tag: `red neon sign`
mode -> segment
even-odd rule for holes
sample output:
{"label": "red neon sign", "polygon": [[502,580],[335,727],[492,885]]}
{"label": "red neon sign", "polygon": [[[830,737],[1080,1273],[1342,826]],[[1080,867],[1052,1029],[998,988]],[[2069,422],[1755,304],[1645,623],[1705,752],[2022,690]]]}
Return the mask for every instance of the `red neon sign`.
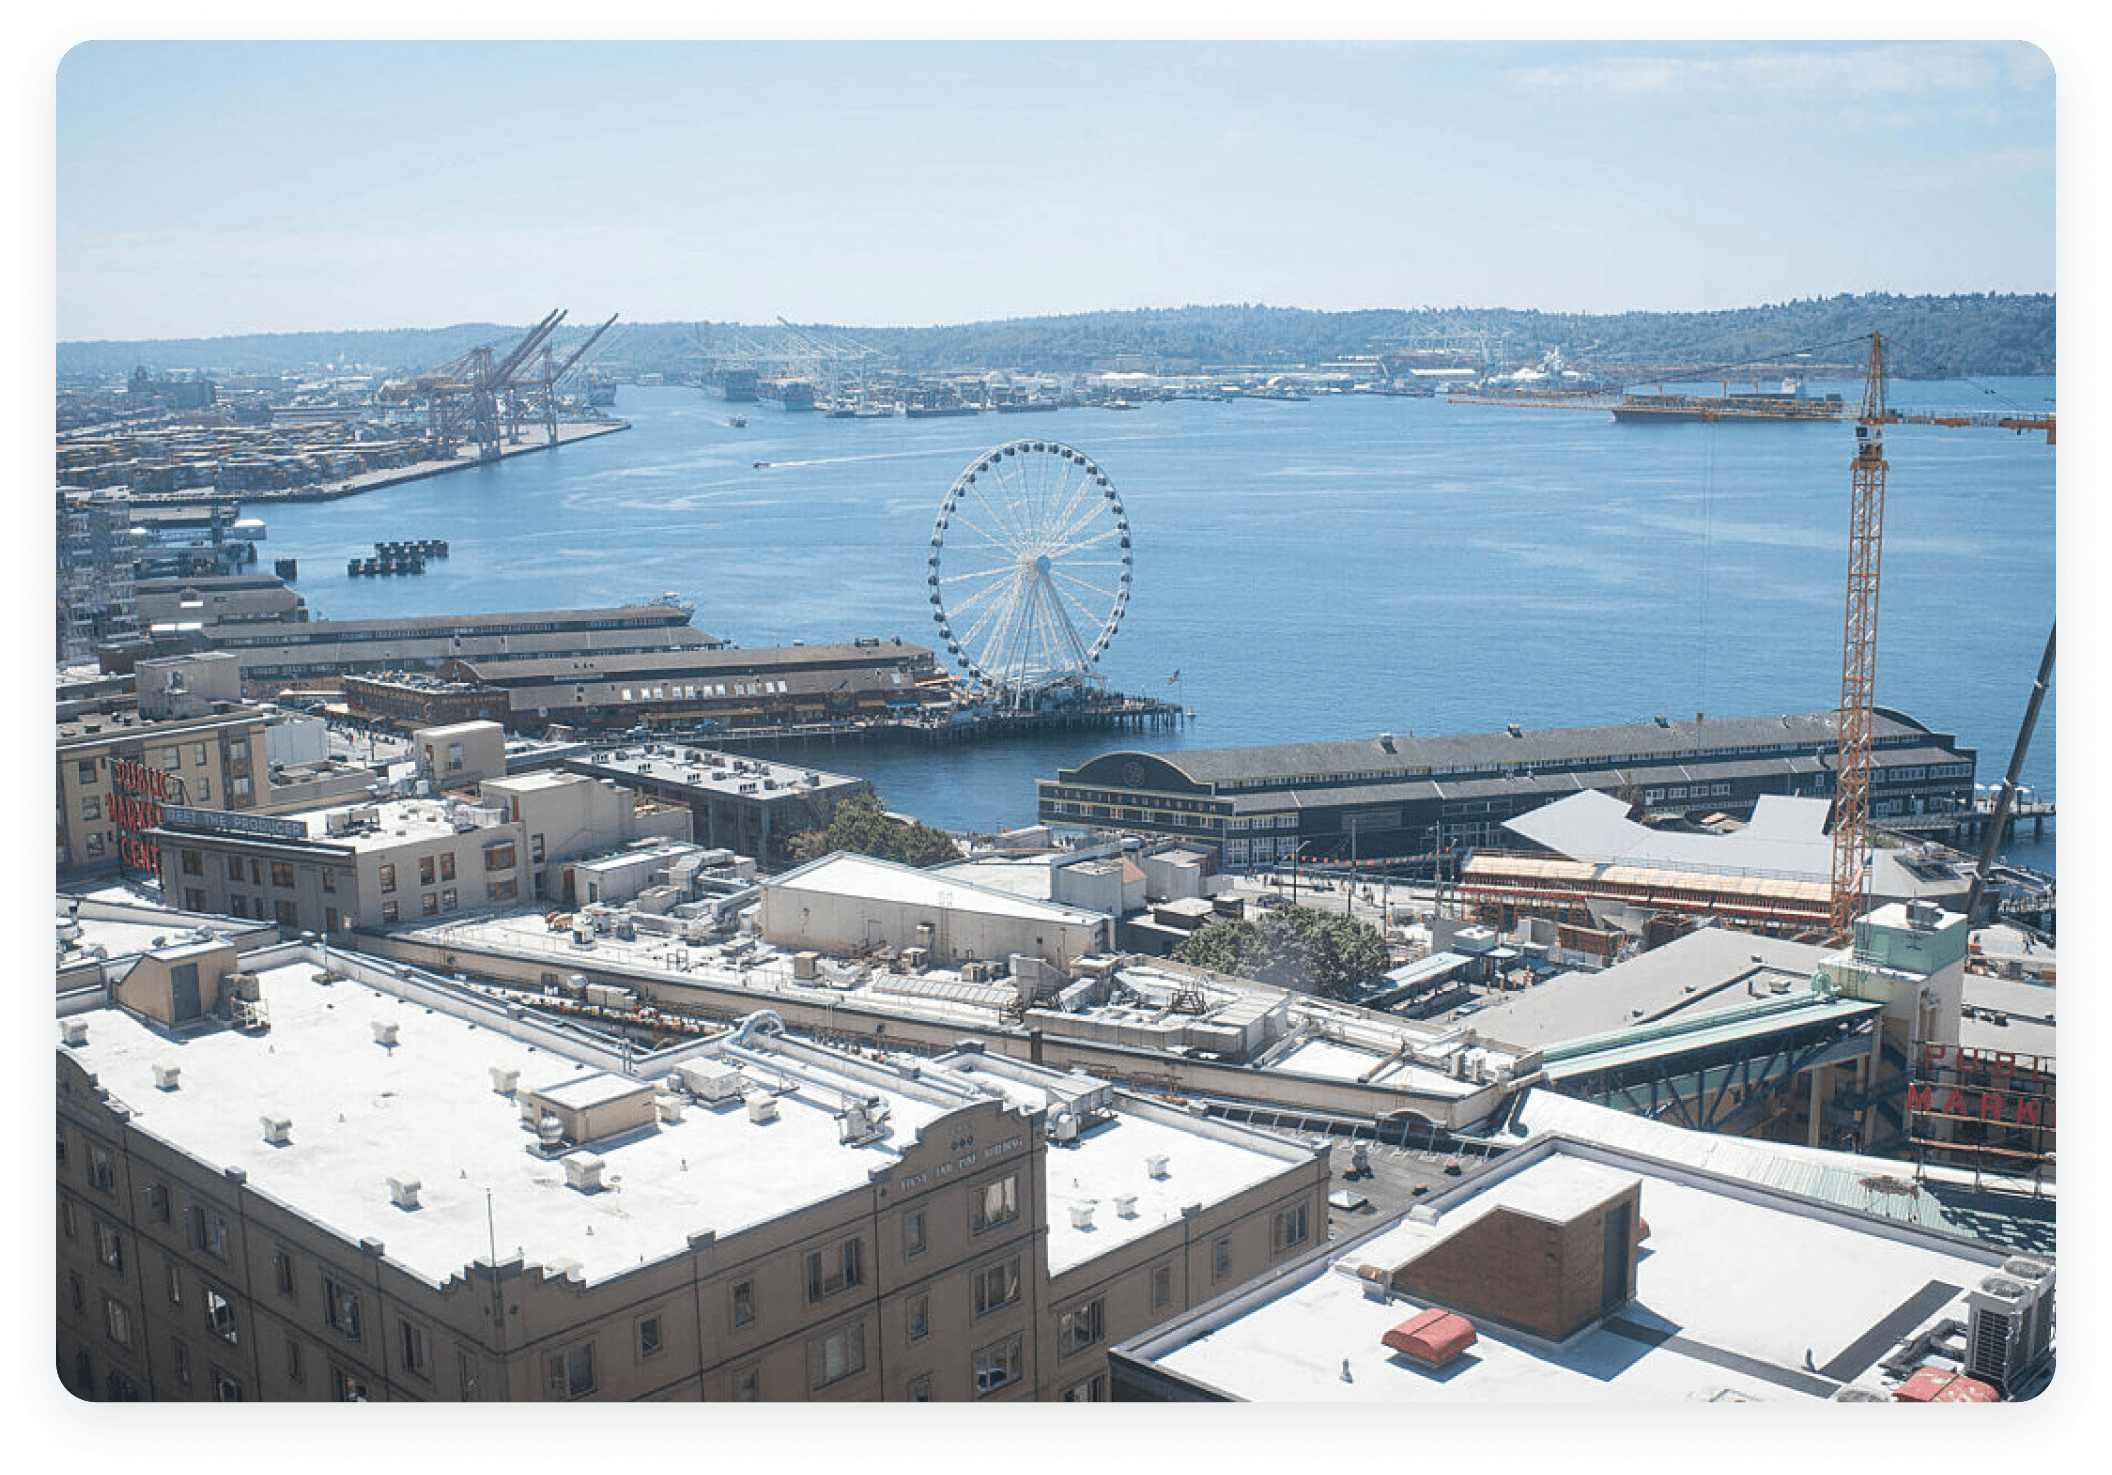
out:
{"label": "red neon sign", "polygon": [[137,869],[159,870],[159,857],[155,848],[139,837],[140,833],[162,824],[161,802],[174,798],[170,773],[130,760],[112,758],[111,771],[114,791],[109,801],[109,814],[120,830],[119,851],[123,864]]}
{"label": "red neon sign", "polygon": [[2050,1098],[1982,1090],[1967,1091],[1956,1086],[1943,1086],[1915,1080],[1907,1085],[1906,1104],[1909,1111],[1950,1117],[1993,1122],[2020,1127],[2054,1128],[2054,1101]]}

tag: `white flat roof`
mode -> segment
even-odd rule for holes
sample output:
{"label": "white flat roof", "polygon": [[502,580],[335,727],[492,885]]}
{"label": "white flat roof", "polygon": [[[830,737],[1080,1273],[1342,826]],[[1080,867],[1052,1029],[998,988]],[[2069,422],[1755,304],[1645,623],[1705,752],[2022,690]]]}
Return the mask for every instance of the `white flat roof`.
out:
{"label": "white flat roof", "polygon": [[975,912],[1018,919],[1095,926],[1107,921],[1101,914],[1033,899],[994,887],[840,851],[765,883],[772,888],[851,898]]}
{"label": "white flat roof", "polygon": [[[1686,1402],[1727,1396],[1755,1401],[1824,1399],[1842,1379],[1880,1388],[1875,1362],[1892,1350],[1890,1342],[1870,1355],[1870,1366],[1827,1378],[1819,1373],[1910,1299],[1934,1286],[1956,1288],[1914,1323],[1916,1328],[1961,1312],[1964,1293],[1997,1266],[2000,1256],[1947,1250],[1894,1232],[1821,1218],[1790,1199],[1751,1199],[1637,1159],[1598,1163],[1557,1151],[1466,1197],[1431,1226],[1404,1221],[1197,1331],[1153,1358],[1158,1366],[1248,1400],[1356,1403]],[[1382,1345],[1381,1336],[1425,1304],[1397,1296],[1384,1303],[1367,1299],[1354,1267],[1361,1263],[1391,1265],[1412,1257],[1454,1214],[1576,1205],[1614,1188],[1617,1182],[1641,1182],[1640,1211],[1651,1229],[1637,1272],[1637,1296],[1610,1319],[1557,1346],[1473,1317],[1479,1339],[1461,1358],[1437,1371],[1422,1370]]]}
{"label": "white flat roof", "polygon": [[[599,1093],[610,1081],[594,1067],[495,1028],[427,1009],[357,982],[317,985],[312,963],[274,967],[261,976],[272,1028],[256,1036],[225,1029],[174,1039],[113,1005],[86,1013],[88,1042],[68,1050],[134,1113],[132,1124],[215,1168],[240,1167],[250,1184],[352,1241],[379,1239],[389,1257],[436,1285],[490,1253],[494,1230],[502,1257],[516,1246],[531,1264],[575,1260],[590,1283],[684,1250],[695,1232],[732,1233],[860,1186],[947,1108],[888,1091],[891,1137],[857,1148],[839,1142],[837,1093],[806,1086],[779,1098],[779,1121],[756,1125],[742,1109],[688,1109],[683,1118],[585,1148],[604,1158],[608,1191],[589,1195],[568,1187],[563,1163],[531,1153],[517,1103],[493,1090],[490,1068],[517,1069],[521,1088]],[[404,1175],[421,1181],[421,1208],[395,1208],[387,1180]],[[291,1119],[290,1144],[268,1145],[258,1122],[266,1114]],[[151,1067],[166,1062],[182,1067],[179,1090],[158,1090]],[[378,1045],[371,1026],[376,1019],[399,1026],[394,1048]]]}

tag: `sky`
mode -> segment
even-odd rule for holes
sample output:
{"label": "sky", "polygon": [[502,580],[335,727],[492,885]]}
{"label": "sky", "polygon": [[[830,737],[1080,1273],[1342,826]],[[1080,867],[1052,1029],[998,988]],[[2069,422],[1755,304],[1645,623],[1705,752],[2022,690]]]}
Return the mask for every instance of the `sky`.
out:
{"label": "sky", "polygon": [[589,319],[910,326],[1090,310],[1248,302],[1312,308],[1517,307],[1552,311],[1705,310],[1844,293],[2051,292],[2054,287],[2055,64],[2024,42],[810,42],[579,43],[88,41],[66,52],[56,70],[56,328],[61,341],[533,321],[556,302]]}

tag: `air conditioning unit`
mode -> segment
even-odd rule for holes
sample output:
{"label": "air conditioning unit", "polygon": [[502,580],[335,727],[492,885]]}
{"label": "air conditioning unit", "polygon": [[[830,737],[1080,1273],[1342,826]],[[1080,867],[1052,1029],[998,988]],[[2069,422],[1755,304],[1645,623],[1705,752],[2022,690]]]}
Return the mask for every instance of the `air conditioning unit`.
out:
{"label": "air conditioning unit", "polygon": [[88,1023],[85,1019],[72,1018],[61,1021],[62,1041],[69,1046],[79,1046],[86,1043],[88,1035]]}
{"label": "air conditioning unit", "polygon": [[1075,1142],[1079,1134],[1079,1124],[1076,1115],[1067,1110],[1059,1110],[1051,1117],[1048,1132],[1049,1139],[1055,1143],[1064,1144]]}
{"label": "air conditioning unit", "polygon": [[156,1087],[164,1091],[173,1091],[179,1089],[180,1067],[167,1064],[157,1064],[152,1067]]}
{"label": "air conditioning unit", "polygon": [[396,1022],[380,1020],[371,1021],[373,1036],[377,1044],[392,1048],[398,1044],[399,1026]]}
{"label": "air conditioning unit", "polygon": [[488,1068],[494,1092],[511,1098],[517,1091],[520,1072],[517,1068],[493,1066]]}
{"label": "air conditioning unit", "polygon": [[420,1180],[414,1178],[393,1176],[388,1179],[392,1204],[399,1208],[408,1210],[419,1208]]}
{"label": "air conditioning unit", "polygon": [[[2012,1257],[2001,1273],[1989,1275],[1968,1296],[1968,1335],[1965,1372],[1991,1384],[2006,1395],[2043,1360],[2051,1345],[2053,1266],[2034,1257]],[[2011,1264],[2017,1265],[2019,1274],[2009,1274]]]}
{"label": "air conditioning unit", "polygon": [[1145,1159],[1148,1176],[1154,1179],[1164,1179],[1170,1176],[1169,1158],[1164,1154],[1149,1154]]}
{"label": "air conditioning unit", "polygon": [[758,1094],[747,1097],[747,1113],[751,1123],[766,1124],[777,1120],[779,1113],[778,1103],[775,1097],[765,1094]]}
{"label": "air conditioning unit", "polygon": [[1137,1217],[1137,1195],[1132,1193],[1114,1194],[1113,1200],[1118,1217],[1128,1219]]}
{"label": "air conditioning unit", "polygon": [[1090,1202],[1071,1204],[1068,1209],[1072,1228],[1083,1230],[1092,1228],[1095,1205]]}
{"label": "air conditioning unit", "polygon": [[563,1160],[568,1186],[588,1194],[597,1193],[603,1190],[604,1160],[595,1154],[584,1152],[576,1152],[567,1156]]}
{"label": "air conditioning unit", "polygon": [[265,1115],[260,1118],[264,1141],[272,1145],[287,1145],[290,1141],[291,1118],[269,1115]]}

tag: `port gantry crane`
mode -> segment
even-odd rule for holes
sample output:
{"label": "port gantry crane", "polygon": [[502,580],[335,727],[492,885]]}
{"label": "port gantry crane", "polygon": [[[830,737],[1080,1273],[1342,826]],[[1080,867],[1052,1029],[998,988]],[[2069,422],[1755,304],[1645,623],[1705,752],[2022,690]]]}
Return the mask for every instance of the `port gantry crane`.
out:
{"label": "port gantry crane", "polygon": [[383,403],[426,402],[432,453],[438,459],[451,459],[456,445],[464,438],[476,444],[479,461],[490,461],[500,456],[502,396],[510,394],[521,367],[541,347],[565,316],[565,309],[555,309],[542,320],[501,359],[490,345],[480,346],[446,364],[404,380],[385,382],[377,396]]}
{"label": "port gantry crane", "polygon": [[613,315],[598,327],[560,364],[556,363],[554,351],[546,340],[540,352],[540,373],[536,378],[520,381],[510,402],[515,411],[510,438],[517,443],[522,419],[539,419],[544,426],[548,444],[557,442],[557,386],[588,353],[616,321],[619,314]]}
{"label": "port gantry crane", "polygon": [[1982,425],[2017,431],[2044,430],[2049,446],[2055,443],[2055,416],[1901,412],[1888,409],[1885,400],[1882,334],[1871,334],[1864,392],[1857,421],[1851,508],[1834,819],[1830,923],[1835,942],[1846,941],[1856,918],[1865,910],[1871,871],[1867,836],[1872,722],[1883,517],[1887,466],[1882,451],[1882,427],[1887,424],[1914,423],[1956,427]]}

